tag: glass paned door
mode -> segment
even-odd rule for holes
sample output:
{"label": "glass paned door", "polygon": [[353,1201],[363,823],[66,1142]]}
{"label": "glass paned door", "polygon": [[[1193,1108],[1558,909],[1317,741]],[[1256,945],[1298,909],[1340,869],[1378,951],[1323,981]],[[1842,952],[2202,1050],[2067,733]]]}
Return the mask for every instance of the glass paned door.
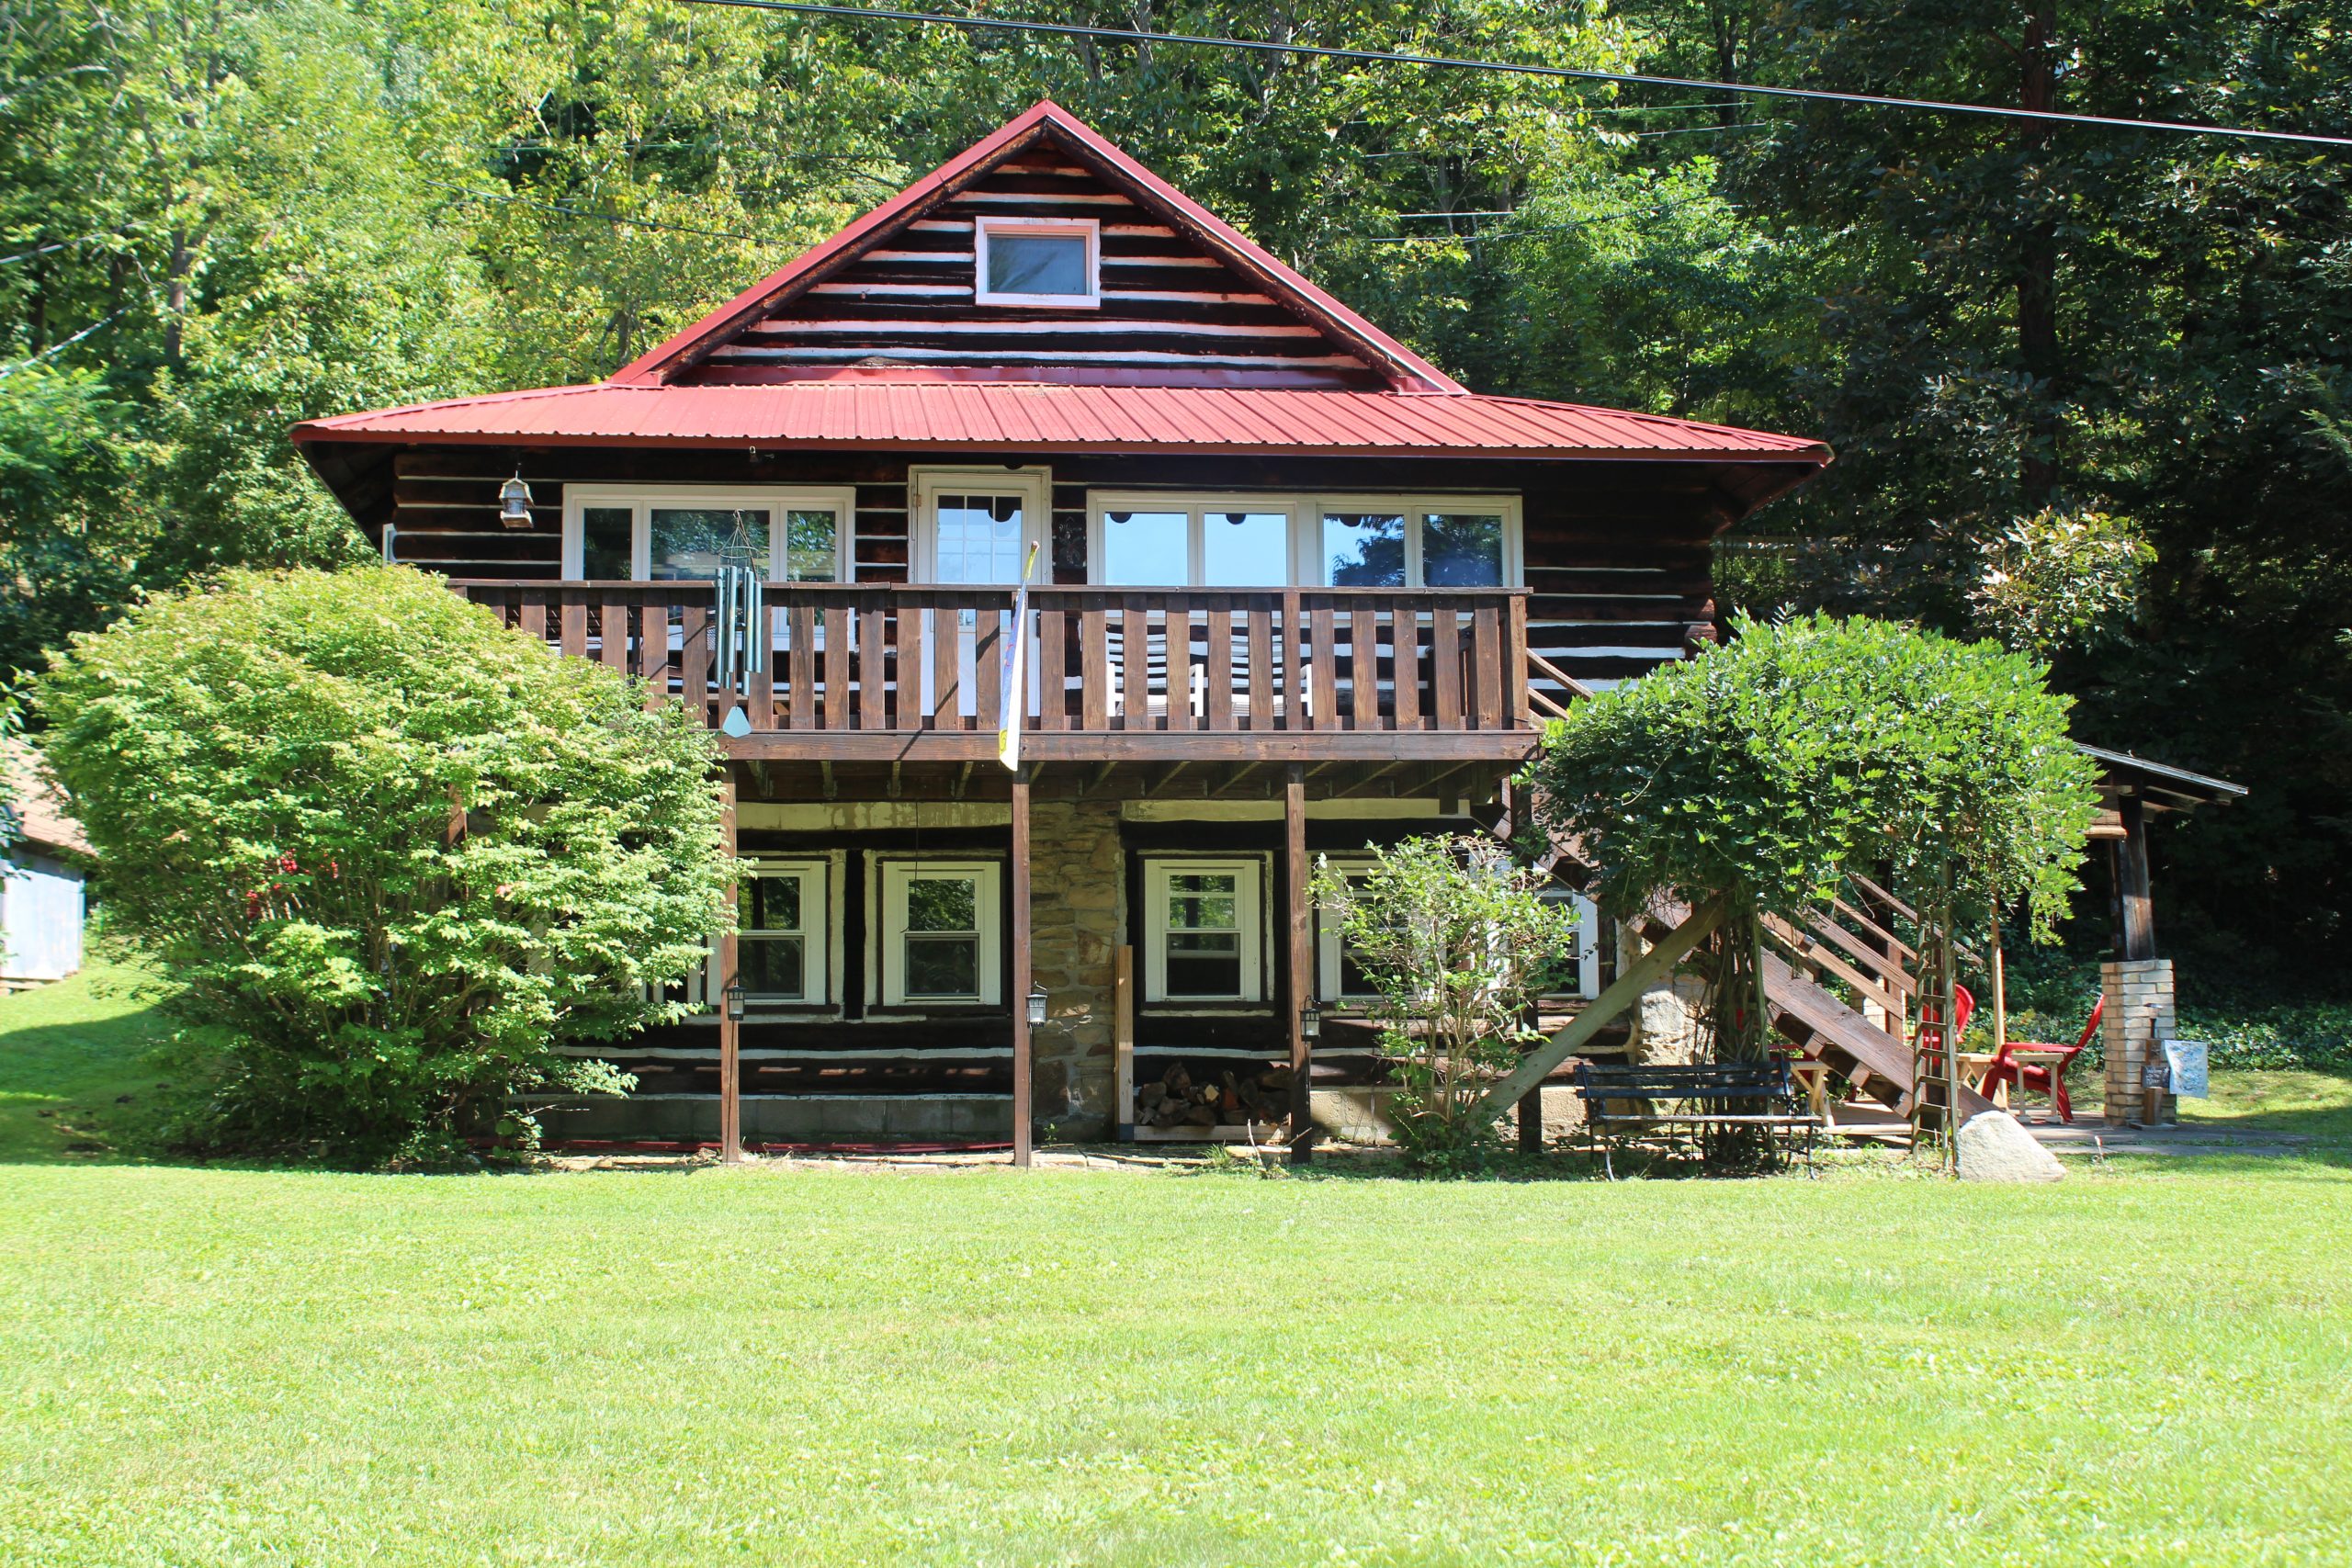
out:
{"label": "glass paned door", "polygon": [[1024,532],[1023,499],[1017,495],[941,494],[935,505],[933,577],[937,582],[958,584],[1012,584],[1020,579]]}

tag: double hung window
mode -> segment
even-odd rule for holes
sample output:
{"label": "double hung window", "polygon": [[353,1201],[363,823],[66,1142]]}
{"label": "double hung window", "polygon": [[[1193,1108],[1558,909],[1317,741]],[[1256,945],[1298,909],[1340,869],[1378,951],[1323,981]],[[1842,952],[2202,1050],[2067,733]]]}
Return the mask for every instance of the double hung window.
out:
{"label": "double hung window", "polygon": [[758,863],[751,866],[739,893],[737,973],[749,1000],[818,1005],[828,1000],[830,909],[827,868],[822,861]]}
{"label": "double hung window", "polygon": [[1159,1002],[1197,1001],[1254,1001],[1262,999],[1261,898],[1263,863],[1252,859],[1216,860],[1169,859],[1146,862],[1146,1000]]}
{"label": "double hung window", "polygon": [[993,1005],[1001,998],[1001,865],[993,862],[886,862],[882,863],[880,947],[883,1000],[893,1007],[931,1003]]}

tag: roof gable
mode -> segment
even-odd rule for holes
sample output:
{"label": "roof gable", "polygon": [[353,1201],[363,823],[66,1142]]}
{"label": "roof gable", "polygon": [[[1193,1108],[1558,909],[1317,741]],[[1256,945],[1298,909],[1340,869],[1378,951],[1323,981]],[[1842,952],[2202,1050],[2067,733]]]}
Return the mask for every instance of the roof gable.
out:
{"label": "roof gable", "polygon": [[[1464,389],[1050,102],[1043,102],[855,222],[615,374],[614,384],[693,385],[832,379],[1039,381],[1128,385],[1316,388],[1458,393]],[[990,215],[1090,220],[1100,226],[1102,294],[1100,309],[980,306],[974,300],[974,220]]]}

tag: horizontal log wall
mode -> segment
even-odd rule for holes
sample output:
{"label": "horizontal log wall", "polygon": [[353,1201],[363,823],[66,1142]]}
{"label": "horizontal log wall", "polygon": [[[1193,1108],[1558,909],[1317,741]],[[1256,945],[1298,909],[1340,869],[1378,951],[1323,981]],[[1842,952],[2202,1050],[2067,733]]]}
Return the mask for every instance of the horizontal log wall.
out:
{"label": "horizontal log wall", "polygon": [[[1369,366],[1093,172],[1042,148],[1001,167],[882,242],[851,265],[778,304],[767,316],[714,351],[694,378],[737,382],[856,367],[1207,373],[1238,382],[1340,387],[1381,385]],[[975,222],[990,217],[1091,220],[1099,225],[1101,303],[1096,308],[983,306],[976,302]]]}

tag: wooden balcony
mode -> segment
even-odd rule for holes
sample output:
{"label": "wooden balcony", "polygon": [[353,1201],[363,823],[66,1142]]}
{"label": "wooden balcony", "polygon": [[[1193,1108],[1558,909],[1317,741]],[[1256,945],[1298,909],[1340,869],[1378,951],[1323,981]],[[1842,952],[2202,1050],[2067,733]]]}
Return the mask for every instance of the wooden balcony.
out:
{"label": "wooden balcony", "polygon": [[[1047,586],[1030,590],[1022,755],[1033,761],[1517,761],[1533,749],[1524,590],[1183,590]],[[728,741],[739,760],[966,761],[995,757],[1013,595],[1010,589],[898,584],[768,584],[763,612],[766,652],[734,686],[718,685],[715,590],[706,582],[456,581],[452,587],[559,651],[633,673],[718,728],[740,705],[751,731]],[[1557,711],[1540,692],[1532,705]]]}

